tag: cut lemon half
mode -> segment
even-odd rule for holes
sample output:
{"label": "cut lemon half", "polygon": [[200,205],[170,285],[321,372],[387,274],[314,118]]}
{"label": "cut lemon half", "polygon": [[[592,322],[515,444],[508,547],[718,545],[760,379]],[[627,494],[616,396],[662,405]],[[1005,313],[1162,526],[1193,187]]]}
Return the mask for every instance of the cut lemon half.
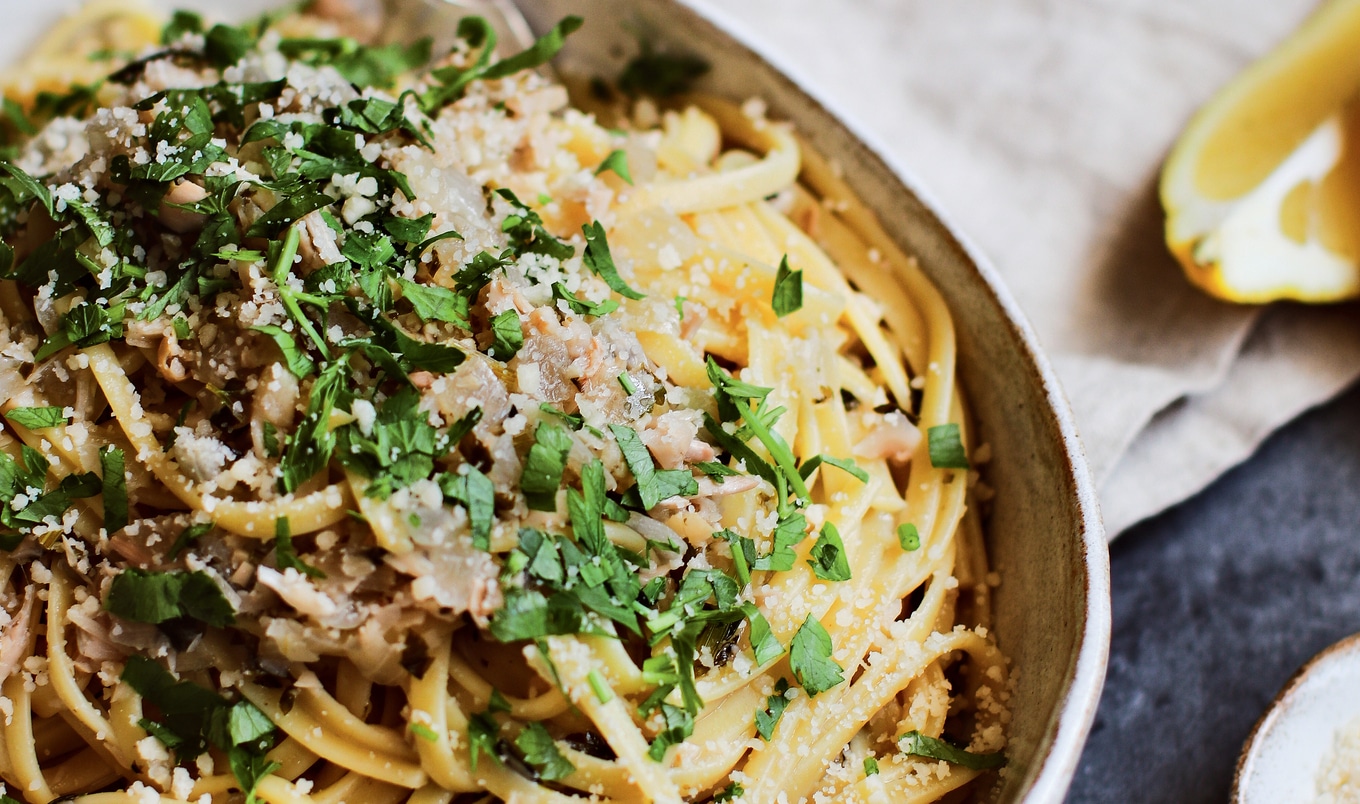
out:
{"label": "cut lemon half", "polygon": [[1160,191],[1167,217],[1166,239],[1191,281],[1218,297],[1242,303],[1284,299],[1323,302],[1360,297],[1360,0],[1330,0],[1277,49],[1239,75],[1198,112],[1175,145],[1163,169]]}

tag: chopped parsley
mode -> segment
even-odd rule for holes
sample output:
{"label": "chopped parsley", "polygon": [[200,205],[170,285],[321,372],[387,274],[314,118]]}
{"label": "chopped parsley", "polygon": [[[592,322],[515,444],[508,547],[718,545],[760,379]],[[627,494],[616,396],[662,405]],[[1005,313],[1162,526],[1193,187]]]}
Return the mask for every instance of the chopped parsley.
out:
{"label": "chopped parsley", "polygon": [[634,184],[628,165],[627,154],[623,149],[616,149],[610,153],[594,172],[597,176],[607,171],[613,172],[629,185]]}
{"label": "chopped parsley", "polygon": [[484,550],[490,550],[490,538],[495,516],[495,488],[491,480],[480,470],[471,464],[465,464],[463,472],[457,474],[445,473],[439,476],[439,484],[445,497],[464,508],[468,516],[471,536],[475,547]]}
{"label": "chopped parsley", "polygon": [[123,619],[157,625],[181,618],[196,620],[212,626],[223,627],[235,623],[235,611],[215,579],[205,572],[154,571],[129,568],[114,577],[104,602],[104,609]]}
{"label": "chopped parsley", "polygon": [[690,496],[698,493],[698,486],[692,474],[686,470],[668,470],[656,468],[650,453],[635,430],[626,426],[610,424],[609,428],[613,435],[635,480],[635,487],[642,510],[651,510],[662,500],[677,496]]}
{"label": "chopped parsley", "polygon": [[4,414],[4,418],[13,423],[30,430],[38,430],[64,425],[68,420],[61,407],[51,406],[41,407],[21,407],[12,409]]}
{"label": "chopped parsley", "polygon": [[765,709],[755,712],[755,723],[757,731],[763,740],[769,741],[777,725],[789,703],[786,693],[789,689],[789,685],[786,679],[781,678],[775,683],[774,693],[768,696]]}
{"label": "chopped parsley", "polygon": [[850,474],[862,482],[868,483],[869,475],[865,470],[858,466],[853,459],[845,459],[819,454],[804,462],[799,467],[799,474],[806,481],[818,467],[824,464],[835,467]]}
{"label": "chopped parsley", "polygon": [[878,761],[873,757],[865,757],[863,764],[865,777],[877,775],[880,771]]}
{"label": "chopped parsley", "polygon": [[953,745],[943,740],[925,735],[918,731],[910,731],[897,739],[904,753],[944,761],[974,770],[987,770],[1001,767],[1007,763],[1003,751],[983,754],[973,753]]}
{"label": "chopped parsley", "polygon": [[619,274],[608,245],[604,226],[596,221],[581,228],[587,242],[582,259],[587,268],[602,278],[613,291],[629,299],[638,300],[645,298],[645,295],[631,288]]}
{"label": "chopped parsley", "polygon": [[910,523],[903,523],[897,527],[896,532],[899,543],[902,549],[906,551],[914,551],[920,548],[920,538],[918,530],[914,524]]}
{"label": "chopped parsley", "polygon": [[467,736],[470,750],[470,764],[473,771],[477,768],[479,756],[484,754],[498,765],[502,764],[498,748],[500,726],[490,709],[473,715],[468,718]]}
{"label": "chopped parsley", "polygon": [[960,428],[957,423],[948,423],[928,428],[927,433],[929,458],[934,468],[961,469],[971,468],[961,441]]}
{"label": "chopped parsley", "polygon": [[293,375],[300,379],[306,378],[315,372],[316,364],[297,343],[293,335],[280,327],[271,325],[254,326],[252,329],[267,335],[271,338],[281,351],[287,368]]}
{"label": "chopped parsley", "polygon": [[515,309],[509,309],[493,317],[491,322],[494,341],[488,355],[497,360],[507,362],[513,358],[524,344],[524,335],[519,315]]}
{"label": "chopped parsley", "polygon": [[575,766],[562,755],[552,737],[541,723],[529,722],[514,742],[516,746],[522,753],[524,761],[534,769],[540,779],[551,781],[562,779],[575,772]]}
{"label": "chopped parsley", "polygon": [[617,81],[618,89],[631,96],[647,95],[657,98],[664,98],[690,91],[694,83],[709,71],[710,67],[706,61],[693,56],[656,52],[648,41],[642,40],[641,53],[628,63]]}
{"label": "chopped parsley", "polygon": [[790,271],[787,255],[782,259],[778,268],[774,285],[772,299],[772,307],[777,316],[782,318],[801,309],[803,305],[803,271]]}
{"label": "chopped parsley", "polygon": [[310,578],[326,578],[325,573],[303,561],[297,554],[293,545],[290,522],[287,517],[281,517],[276,520],[274,545],[275,549],[275,564],[281,570],[292,569]]}
{"label": "chopped parsley", "polygon": [[409,724],[409,730],[418,737],[429,742],[437,742],[439,738],[437,733],[427,725],[420,723],[413,722]]}
{"label": "chopped parsley", "polygon": [[828,631],[810,614],[790,642],[789,666],[801,686],[811,698],[845,681],[843,668],[832,659],[832,641]]}
{"label": "chopped parsley", "polygon": [[99,451],[101,467],[102,496],[104,511],[104,531],[110,536],[128,525],[129,505],[126,483],[125,458],[123,450],[113,446],[108,446]]}
{"label": "chopped parsley", "polygon": [[254,801],[254,791],[261,778],[279,769],[280,764],[266,760],[265,756],[275,743],[277,730],[267,716],[247,700],[231,702],[214,692],[187,681],[179,681],[153,660],[137,655],[129,657],[122,673],[122,680],[160,712],[160,719],[142,718],[139,724],[174,752],[181,764],[202,754],[211,746],[226,753],[230,767],[248,802]]}
{"label": "chopped parsley", "polygon": [[177,538],[167,553],[167,558],[172,559],[176,558],[181,552],[215,527],[215,522],[209,521],[191,525],[185,528]]}
{"label": "chopped parsley", "polygon": [[520,483],[520,488],[530,508],[535,510],[552,511],[557,510],[556,499],[567,457],[572,445],[572,438],[568,432],[557,426],[541,422],[535,430],[535,440],[525,460]]}
{"label": "chopped parsley", "polygon": [[715,804],[719,802],[728,802],[733,801],[745,794],[745,790],[739,782],[732,782],[715,794],[712,800]]}
{"label": "chopped parsley", "polygon": [[845,581],[851,579],[851,571],[845,553],[845,548],[837,529],[832,522],[826,522],[811,551],[811,557],[808,562],[812,567],[816,578],[831,581]]}
{"label": "chopped parsley", "polygon": [[756,558],[751,565],[755,570],[789,571],[795,564],[797,556],[794,548],[806,538],[809,525],[803,513],[793,512],[779,519],[772,534],[772,546],[770,554]]}
{"label": "chopped parsley", "polygon": [[598,317],[606,315],[618,309],[619,305],[617,301],[610,299],[597,303],[577,298],[566,286],[556,282],[553,286],[553,297],[566,304],[571,311],[578,314]]}

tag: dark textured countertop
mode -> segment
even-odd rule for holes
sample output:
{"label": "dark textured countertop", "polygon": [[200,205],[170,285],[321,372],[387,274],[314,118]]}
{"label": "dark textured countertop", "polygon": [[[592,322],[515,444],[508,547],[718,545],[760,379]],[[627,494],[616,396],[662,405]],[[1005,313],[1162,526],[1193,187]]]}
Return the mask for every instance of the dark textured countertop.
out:
{"label": "dark textured countertop", "polygon": [[1360,391],[1358,387],[1275,434],[1251,460],[1222,478],[1202,494],[1122,535],[1112,547],[1113,635],[1108,676],[1095,723],[1067,801],[1071,802],[1224,802],[1229,795],[1238,754],[1251,729],[1278,690],[1305,661],[1332,642],[1360,630]]}

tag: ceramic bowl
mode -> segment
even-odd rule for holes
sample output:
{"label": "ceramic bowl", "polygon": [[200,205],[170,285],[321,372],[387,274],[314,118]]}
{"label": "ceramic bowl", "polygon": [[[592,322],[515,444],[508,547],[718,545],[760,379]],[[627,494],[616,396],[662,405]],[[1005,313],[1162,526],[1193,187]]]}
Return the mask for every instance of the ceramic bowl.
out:
{"label": "ceramic bowl", "polygon": [[[1067,402],[1030,326],[988,263],[941,214],[918,183],[869,134],[836,110],[835,100],[815,91],[816,82],[705,3],[675,0],[519,0],[532,25],[541,32],[567,14],[580,14],[591,22],[571,37],[560,65],[568,72],[614,76],[637,50],[636,31],[664,47],[699,55],[713,66],[701,89],[739,101],[756,95],[768,103],[772,117],[791,120],[818,151],[840,163],[846,179],[902,248],[917,257],[952,309],[959,338],[961,378],[982,440],[994,447],[986,479],[997,491],[987,531],[990,560],[1003,579],[995,597],[997,639],[1018,670],[1006,770],[998,782],[997,801],[1033,804],[1062,801],[1094,717],[1105,670],[1110,632],[1108,556],[1094,489]],[[18,54],[79,0],[51,0],[9,8],[0,36],[0,53]],[[280,0],[236,0],[228,8],[215,0],[158,0],[160,8],[183,7],[237,18],[281,5]]]}
{"label": "ceramic bowl", "polygon": [[[1317,799],[1317,781],[1326,769],[1342,731],[1360,732],[1360,652],[1360,633],[1337,642],[1308,661],[1280,691],[1247,740],[1238,764],[1231,801],[1235,804],[1310,804]],[[1351,741],[1360,741],[1360,736],[1353,736]]]}
{"label": "ceramic bowl", "polygon": [[711,4],[673,0],[535,0],[519,4],[540,33],[568,13],[583,14],[588,23],[569,39],[558,66],[567,73],[612,76],[637,52],[637,31],[662,46],[702,57],[713,66],[699,89],[738,101],[755,96],[767,102],[772,118],[791,120],[817,151],[839,163],[848,182],[901,247],[917,257],[952,309],[959,338],[961,378],[983,441],[994,447],[986,478],[998,490],[987,530],[991,563],[1003,579],[995,598],[997,638],[1019,672],[1010,737],[1008,770],[998,782],[997,800],[1007,802],[1060,802],[1064,797],[1095,713],[1105,670],[1110,632],[1108,554],[1094,490],[1067,403],[1028,323],[992,268],[943,217],[909,172],[896,165],[874,138],[837,111],[834,100],[816,92],[816,77],[804,77],[784,58],[729,21]]}

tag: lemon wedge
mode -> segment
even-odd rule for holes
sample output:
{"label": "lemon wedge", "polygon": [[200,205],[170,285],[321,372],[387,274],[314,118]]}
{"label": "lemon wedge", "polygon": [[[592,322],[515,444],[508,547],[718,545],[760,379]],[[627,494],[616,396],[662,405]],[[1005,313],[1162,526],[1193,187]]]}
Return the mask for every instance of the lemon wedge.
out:
{"label": "lemon wedge", "polygon": [[1217,297],[1240,302],[1264,302],[1283,298],[1323,303],[1360,296],[1360,0],[1330,0],[1280,46],[1234,79],[1198,112],[1175,145],[1163,169],[1160,190],[1166,216],[1166,239],[1191,281]]}

